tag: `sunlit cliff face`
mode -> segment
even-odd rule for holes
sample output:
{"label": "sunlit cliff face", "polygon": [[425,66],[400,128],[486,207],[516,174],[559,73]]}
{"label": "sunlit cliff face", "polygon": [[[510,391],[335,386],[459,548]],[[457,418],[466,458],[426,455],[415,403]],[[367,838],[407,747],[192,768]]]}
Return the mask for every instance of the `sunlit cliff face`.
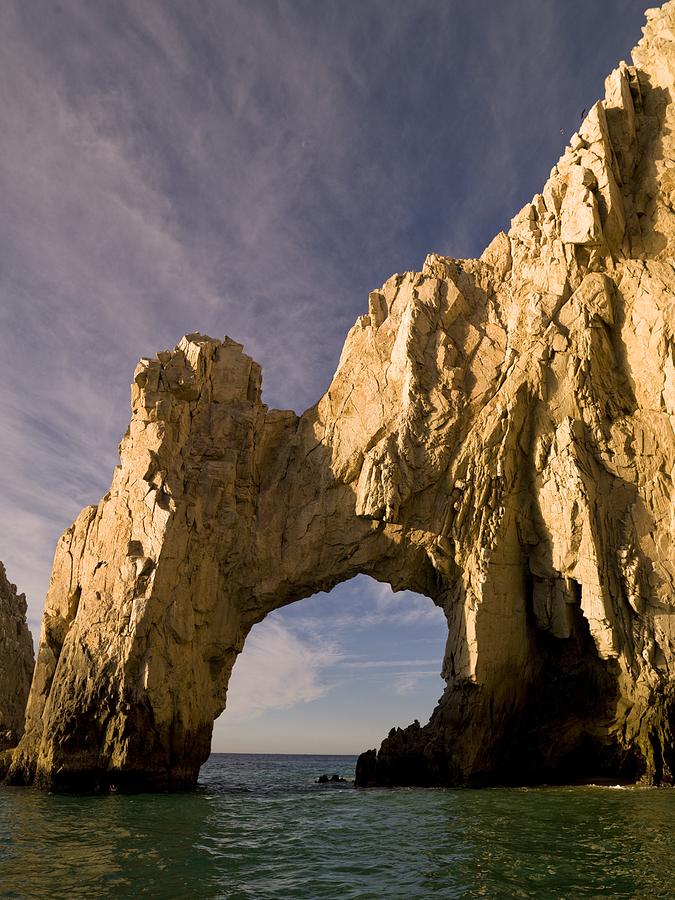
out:
{"label": "sunlit cliff face", "polygon": [[132,390],[132,417],[108,495],[81,513],[58,547],[24,738],[14,757],[12,779],[67,786],[178,787],[193,783],[209,750],[213,719],[222,711],[233,665],[251,628],[272,611],[364,573],[395,588],[425,593],[446,615],[448,634],[443,670],[447,688],[429,724],[392,732],[380,751],[361,758],[359,783],[477,784],[608,775],[658,783],[672,779],[672,607],[675,567],[672,544],[675,389],[671,247],[675,226],[668,172],[673,109],[675,3],[652,13],[632,66],[622,64],[607,79],[605,100],[594,105],[543,188],[476,261],[429,255],[422,270],[393,276],[369,296],[369,309],[350,330],[332,384],[318,403],[303,414],[269,409],[260,401],[261,370],[238,343],[190,333],[172,350],[138,363]]}

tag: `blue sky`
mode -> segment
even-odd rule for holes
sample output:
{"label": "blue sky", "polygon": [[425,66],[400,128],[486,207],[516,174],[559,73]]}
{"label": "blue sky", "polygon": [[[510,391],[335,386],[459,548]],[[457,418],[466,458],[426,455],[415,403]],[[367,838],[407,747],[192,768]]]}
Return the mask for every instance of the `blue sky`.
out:
{"label": "blue sky", "polygon": [[393,725],[406,726],[416,718],[426,721],[445,687],[439,673],[447,635],[446,617],[429,599],[405,590],[397,593],[365,576],[358,576],[327,594],[321,593],[272,614],[254,628],[235,667],[228,694],[228,707],[215,725],[213,745],[216,750],[241,751],[353,753],[378,744]]}
{"label": "blue sky", "polygon": [[[106,492],[129,415],[129,383],[137,358],[174,345],[185,331],[233,336],[263,365],[265,402],[301,411],[316,401],[331,379],[347,329],[367,305],[367,293],[396,271],[420,268],[427,251],[474,257],[542,185],[582,113],[602,93],[603,79],[638,40],[644,5],[634,0],[273,0],[104,0],[5,0],[0,6],[0,112],[2,116],[0,270],[0,558],[29,601],[30,626],[37,632],[56,539],[81,508]],[[443,686],[438,678],[444,626],[428,599],[398,596],[363,578],[275,614],[255,630],[234,673],[230,710],[217,727],[214,747],[247,750],[335,749],[358,750],[378,742],[389,726],[427,717]],[[276,709],[260,703],[270,659],[286,662],[285,684],[309,671],[296,694],[276,695]],[[416,621],[402,619],[406,599]]]}

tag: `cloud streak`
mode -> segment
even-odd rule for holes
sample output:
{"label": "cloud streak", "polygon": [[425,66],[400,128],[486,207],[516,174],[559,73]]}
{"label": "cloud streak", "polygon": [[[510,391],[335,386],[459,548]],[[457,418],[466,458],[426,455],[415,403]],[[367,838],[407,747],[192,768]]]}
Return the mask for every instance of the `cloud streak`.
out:
{"label": "cloud streak", "polygon": [[229,688],[227,709],[219,719],[219,729],[255,719],[272,710],[284,710],[321,699],[331,687],[323,678],[326,669],[340,661],[341,657],[336,645],[330,642],[303,639],[292,632],[282,623],[271,616],[255,627],[247,639],[245,650],[235,664]]}
{"label": "cloud streak", "polygon": [[[394,592],[389,585],[380,583],[366,577],[360,577],[350,582],[348,588],[350,600],[346,609],[344,602],[336,603],[329,620],[331,629],[338,631],[342,629],[363,629],[380,628],[384,626],[393,627],[420,626],[444,630],[447,626],[445,613],[428,598],[409,591]],[[302,615],[295,620],[297,627],[314,634],[324,633],[327,623],[325,615]]]}
{"label": "cloud streak", "polygon": [[429,665],[433,665],[437,662],[434,660],[403,660],[399,659],[387,660],[356,660],[356,661],[345,659],[340,662],[341,667],[361,669],[401,668]]}

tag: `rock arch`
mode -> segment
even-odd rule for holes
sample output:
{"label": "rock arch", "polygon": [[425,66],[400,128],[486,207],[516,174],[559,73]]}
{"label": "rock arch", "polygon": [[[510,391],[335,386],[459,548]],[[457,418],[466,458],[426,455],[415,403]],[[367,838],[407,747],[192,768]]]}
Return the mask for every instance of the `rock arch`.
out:
{"label": "rock arch", "polygon": [[672,242],[672,160],[675,4],[653,12],[631,67],[622,64],[607,80],[606,99],[594,106],[543,189],[475,261],[429,256],[421,272],[395,275],[369,297],[369,313],[359,318],[347,338],[336,374],[325,396],[303,415],[267,409],[260,400],[260,369],[236,343],[194,334],[135,369],[131,418],[109,494],[78,517],[57,548],[24,737],[15,755],[11,778],[46,785],[176,787],[192,784],[209,749],[212,722],[225,703],[229,673],[249,628],[273,609],[361,573],[426,594],[444,609],[448,620],[444,697],[427,727],[395,732],[360,764],[361,783],[472,783],[605,774],[658,781],[673,777],[674,558],[672,540],[675,397]]}

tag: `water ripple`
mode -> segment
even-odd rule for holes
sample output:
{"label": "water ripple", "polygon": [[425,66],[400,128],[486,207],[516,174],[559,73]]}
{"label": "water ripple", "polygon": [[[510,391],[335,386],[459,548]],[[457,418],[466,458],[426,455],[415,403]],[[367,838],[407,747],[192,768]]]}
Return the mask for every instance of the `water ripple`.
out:
{"label": "water ripple", "polygon": [[675,896],[675,794],[668,790],[614,790],[600,787],[463,791],[441,790],[359,790],[343,785],[318,786],[313,780],[325,771],[353,778],[354,758],[213,756],[204,768],[200,789],[192,794],[91,797],[66,797],[13,788],[0,789],[0,895],[6,898],[105,897],[227,898],[231,900],[384,898],[506,898],[635,897],[668,898]]}

